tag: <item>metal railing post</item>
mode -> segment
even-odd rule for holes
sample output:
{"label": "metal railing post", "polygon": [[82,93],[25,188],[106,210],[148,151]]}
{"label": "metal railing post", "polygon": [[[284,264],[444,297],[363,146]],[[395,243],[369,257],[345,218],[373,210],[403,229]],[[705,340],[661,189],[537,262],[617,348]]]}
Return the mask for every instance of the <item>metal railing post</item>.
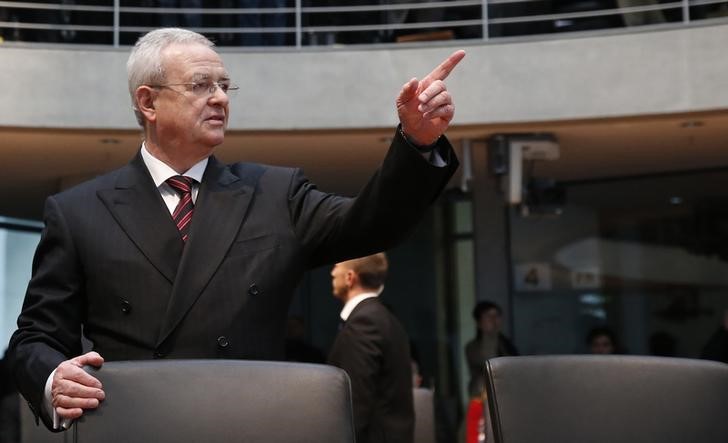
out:
{"label": "metal railing post", "polygon": [[113,23],[113,47],[119,47],[120,43],[120,0],[114,0]]}
{"label": "metal railing post", "polygon": [[683,12],[683,22],[685,23],[689,23],[690,21],[690,9],[689,0],[683,0],[683,4],[682,8]]}
{"label": "metal railing post", "polygon": [[295,40],[296,44],[295,45],[298,50],[302,47],[302,9],[301,0],[295,0],[295,27],[296,25],[295,34]]}
{"label": "metal railing post", "polygon": [[489,40],[489,28],[488,24],[489,20],[488,5],[488,0],[482,0],[482,10],[481,14],[482,24],[482,30],[483,40]]}

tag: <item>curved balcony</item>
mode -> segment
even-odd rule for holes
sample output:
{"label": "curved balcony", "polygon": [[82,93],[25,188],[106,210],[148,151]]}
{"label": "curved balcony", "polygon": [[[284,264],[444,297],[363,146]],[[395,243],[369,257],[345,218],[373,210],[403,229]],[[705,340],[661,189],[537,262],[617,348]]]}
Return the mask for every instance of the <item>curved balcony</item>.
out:
{"label": "curved balcony", "polygon": [[[728,66],[723,42],[728,41],[728,25],[670,29],[662,31],[490,45],[479,42],[461,42],[469,55],[447,81],[457,104],[456,125],[485,125],[710,111],[728,108],[728,91],[723,85]],[[392,102],[401,85],[412,76],[423,76],[453,49],[434,46],[410,48],[388,47],[376,50],[242,52],[226,50],[222,55],[233,78],[244,90],[232,101],[231,130],[357,129],[390,128],[396,121]],[[103,129],[136,129],[126,86],[125,65],[128,49],[73,47],[0,47],[5,69],[0,70],[0,83],[13,86],[4,91],[5,106],[0,109],[0,126]]]}
{"label": "curved balcony", "polygon": [[558,1],[532,0],[453,0],[449,1],[379,0],[338,1],[334,0],[221,0],[205,4],[200,0],[108,0],[104,2],[84,0],[63,0],[56,2],[0,1],[0,35],[5,42],[89,44],[121,46],[133,44],[139,35],[159,26],[181,26],[203,33],[222,46],[255,48],[276,46],[301,48],[320,45],[329,49],[347,45],[385,44],[460,39],[472,40],[539,39],[552,34],[620,32],[720,22],[725,22],[728,15],[728,0],[578,0]]}

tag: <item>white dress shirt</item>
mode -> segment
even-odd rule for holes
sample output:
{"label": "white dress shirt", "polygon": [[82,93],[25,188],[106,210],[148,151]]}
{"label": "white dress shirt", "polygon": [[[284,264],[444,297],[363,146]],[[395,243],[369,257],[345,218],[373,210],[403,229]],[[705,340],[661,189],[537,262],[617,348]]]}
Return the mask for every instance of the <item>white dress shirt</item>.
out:
{"label": "white dress shirt", "polygon": [[168,165],[155,157],[147,150],[143,142],[141,149],[141,155],[143,160],[169,211],[171,215],[180,200],[180,196],[166,181],[168,178],[179,175],[189,177],[195,180],[192,186],[192,202],[196,202],[200,184],[208,161],[207,157],[194,165],[188,170],[182,174],[178,173]]}
{"label": "white dress shirt", "polygon": [[340,317],[342,321],[346,321],[352,312],[358,304],[365,300],[370,298],[377,297],[379,293],[373,292],[368,292],[359,294],[353,297],[346,302],[340,313]]}

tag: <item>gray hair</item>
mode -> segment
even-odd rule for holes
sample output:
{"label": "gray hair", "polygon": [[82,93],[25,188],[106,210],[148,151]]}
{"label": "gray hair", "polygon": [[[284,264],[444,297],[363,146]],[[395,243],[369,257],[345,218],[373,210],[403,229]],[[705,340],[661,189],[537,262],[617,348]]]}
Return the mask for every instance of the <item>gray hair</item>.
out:
{"label": "gray hair", "polygon": [[161,28],[150,32],[139,38],[131,52],[126,65],[127,70],[129,91],[135,116],[140,126],[144,127],[144,119],[137,106],[135,95],[136,90],[140,85],[161,83],[167,78],[163,67],[161,53],[168,46],[174,44],[201,44],[208,47],[213,48],[215,44],[199,33],[179,28]]}

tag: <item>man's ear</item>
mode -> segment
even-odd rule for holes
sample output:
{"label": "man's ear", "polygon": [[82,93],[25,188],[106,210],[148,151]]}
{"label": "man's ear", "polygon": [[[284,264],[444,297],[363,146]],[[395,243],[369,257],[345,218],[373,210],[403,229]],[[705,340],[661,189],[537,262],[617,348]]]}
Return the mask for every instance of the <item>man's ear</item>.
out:
{"label": "man's ear", "polygon": [[156,121],[155,98],[156,100],[157,91],[149,86],[143,85],[136,89],[135,94],[135,101],[137,108],[144,116],[146,120],[152,123]]}
{"label": "man's ear", "polygon": [[351,288],[355,286],[357,280],[357,276],[355,272],[352,270],[347,270],[345,274],[345,281],[348,288]]}

